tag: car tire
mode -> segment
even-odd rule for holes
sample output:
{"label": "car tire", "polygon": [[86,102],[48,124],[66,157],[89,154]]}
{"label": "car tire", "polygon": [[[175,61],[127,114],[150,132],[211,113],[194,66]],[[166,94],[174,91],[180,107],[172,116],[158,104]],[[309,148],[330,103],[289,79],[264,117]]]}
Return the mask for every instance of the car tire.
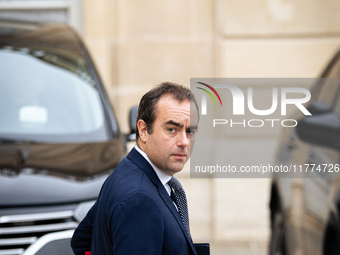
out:
{"label": "car tire", "polygon": [[285,232],[283,214],[281,211],[275,211],[272,218],[272,229],[269,248],[269,255],[286,255],[285,238]]}
{"label": "car tire", "polygon": [[328,225],[325,232],[323,247],[323,254],[326,255],[340,255],[340,245],[338,241],[338,237],[337,233],[334,228],[331,224],[328,224]]}

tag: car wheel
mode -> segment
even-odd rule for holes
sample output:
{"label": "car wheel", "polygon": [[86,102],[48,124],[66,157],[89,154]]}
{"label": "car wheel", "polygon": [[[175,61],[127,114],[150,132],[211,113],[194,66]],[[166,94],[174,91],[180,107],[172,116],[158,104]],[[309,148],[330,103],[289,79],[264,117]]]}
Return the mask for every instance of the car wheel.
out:
{"label": "car wheel", "polygon": [[283,216],[282,212],[278,211],[275,211],[272,220],[272,230],[269,249],[269,254],[272,255],[286,255],[285,242],[284,223]]}
{"label": "car wheel", "polygon": [[323,250],[323,254],[326,255],[340,255],[340,245],[338,241],[337,235],[335,229],[329,224],[326,229],[325,233]]}

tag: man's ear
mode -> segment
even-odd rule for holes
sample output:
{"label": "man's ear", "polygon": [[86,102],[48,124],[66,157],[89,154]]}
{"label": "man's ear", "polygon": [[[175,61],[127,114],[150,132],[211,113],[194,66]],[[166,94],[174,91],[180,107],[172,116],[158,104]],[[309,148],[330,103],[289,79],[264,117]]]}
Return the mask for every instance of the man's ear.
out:
{"label": "man's ear", "polygon": [[147,127],[145,122],[143,121],[145,120],[139,119],[137,123],[138,131],[139,133],[139,137],[143,143],[145,143],[147,139]]}

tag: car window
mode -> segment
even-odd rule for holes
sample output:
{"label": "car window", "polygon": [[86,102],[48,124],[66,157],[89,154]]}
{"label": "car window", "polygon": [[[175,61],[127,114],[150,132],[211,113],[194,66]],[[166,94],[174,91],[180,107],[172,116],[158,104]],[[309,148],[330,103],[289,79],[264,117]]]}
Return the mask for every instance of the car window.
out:
{"label": "car window", "polygon": [[32,137],[36,138],[43,137],[46,142],[52,138],[61,142],[72,142],[77,135],[85,141],[105,140],[107,136],[105,126],[104,112],[99,92],[94,85],[93,80],[86,67],[84,60],[71,52],[56,52],[48,49],[42,50],[23,48],[0,48],[0,136],[7,135],[18,135],[27,138]]}
{"label": "car window", "polygon": [[338,79],[324,79],[324,82],[321,89],[317,99],[317,101],[321,101],[329,103],[331,106],[333,103],[339,87],[339,84]]}
{"label": "car window", "polygon": [[340,118],[340,100],[339,95],[338,93],[336,100],[335,99],[334,110],[333,110]]}
{"label": "car window", "polygon": [[319,101],[323,101],[328,103],[332,105],[334,101],[336,95],[339,88],[340,72],[340,60],[339,58],[328,73],[327,77],[324,78],[326,79],[322,79],[323,83],[317,99]]}

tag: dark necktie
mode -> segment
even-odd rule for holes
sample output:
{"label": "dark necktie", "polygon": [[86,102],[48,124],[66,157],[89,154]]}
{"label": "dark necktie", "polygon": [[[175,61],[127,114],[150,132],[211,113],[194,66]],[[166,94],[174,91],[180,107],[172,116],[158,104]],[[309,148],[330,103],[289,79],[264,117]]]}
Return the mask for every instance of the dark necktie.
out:
{"label": "dark necktie", "polygon": [[185,192],[180,182],[174,177],[172,177],[168,183],[171,189],[171,197],[172,199],[175,203],[178,209],[178,211],[188,234],[190,236],[189,222],[188,211],[187,201]]}

